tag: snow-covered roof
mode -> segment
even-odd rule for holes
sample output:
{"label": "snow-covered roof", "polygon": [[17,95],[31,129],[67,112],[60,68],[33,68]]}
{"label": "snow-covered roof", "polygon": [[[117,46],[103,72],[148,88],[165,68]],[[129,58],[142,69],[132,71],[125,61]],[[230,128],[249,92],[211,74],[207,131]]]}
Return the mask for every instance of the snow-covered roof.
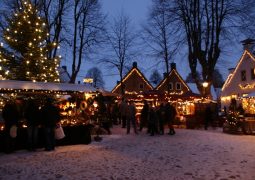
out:
{"label": "snow-covered roof", "polygon": [[85,84],[77,84],[61,83],[43,82],[22,81],[9,80],[0,80],[0,89],[6,89],[4,90],[11,89],[30,90],[42,90],[61,91],[67,91],[86,92],[93,92],[97,90],[91,86],[83,85]]}
{"label": "snow-covered roof", "polygon": [[[187,84],[192,92],[198,94],[200,94],[200,92],[197,87],[196,83],[187,83]],[[217,100],[217,94],[213,85],[211,87],[211,92],[212,98],[213,100]]]}

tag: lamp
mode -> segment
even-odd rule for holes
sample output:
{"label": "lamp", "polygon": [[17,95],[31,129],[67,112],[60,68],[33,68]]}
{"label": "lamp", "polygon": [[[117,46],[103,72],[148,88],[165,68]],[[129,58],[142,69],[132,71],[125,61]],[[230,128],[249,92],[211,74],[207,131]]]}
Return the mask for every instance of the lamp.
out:
{"label": "lamp", "polygon": [[203,94],[205,97],[206,93],[206,88],[208,87],[209,83],[205,81],[205,82],[202,83],[203,89]]}

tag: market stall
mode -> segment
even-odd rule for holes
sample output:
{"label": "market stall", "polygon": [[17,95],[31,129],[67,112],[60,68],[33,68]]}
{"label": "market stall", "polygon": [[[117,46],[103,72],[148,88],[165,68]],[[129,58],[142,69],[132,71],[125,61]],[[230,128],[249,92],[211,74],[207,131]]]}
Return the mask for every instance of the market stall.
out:
{"label": "market stall", "polygon": [[[6,102],[12,99],[16,99],[18,98],[22,100],[22,108],[26,107],[26,99],[33,98],[37,103],[40,108],[44,104],[45,98],[50,97],[54,99],[56,104],[60,108],[61,112],[61,123],[66,135],[65,138],[57,142],[59,145],[70,144],[75,144],[79,143],[83,144],[87,144],[91,142],[90,131],[91,126],[90,123],[90,117],[91,113],[93,113],[88,101],[90,101],[96,96],[98,92],[93,87],[82,84],[53,83],[39,82],[23,81],[5,80],[1,80],[0,83],[0,137],[0,148],[1,146],[4,126],[2,116],[2,109]],[[17,141],[16,145],[18,149],[24,147],[26,135],[26,121],[27,120],[23,119],[19,121]]]}

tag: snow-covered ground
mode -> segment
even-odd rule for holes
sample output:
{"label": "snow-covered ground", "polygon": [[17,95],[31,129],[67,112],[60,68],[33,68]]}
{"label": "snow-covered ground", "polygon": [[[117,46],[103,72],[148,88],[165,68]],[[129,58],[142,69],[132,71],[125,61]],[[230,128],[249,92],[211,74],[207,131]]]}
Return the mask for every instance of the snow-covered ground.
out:
{"label": "snow-covered ground", "polygon": [[0,180],[11,180],[18,179],[22,180],[53,179],[84,180],[87,179],[91,180],[98,179],[102,180],[113,179],[134,179],[141,180],[146,179],[151,180],[155,179],[162,180],[188,180],[192,179],[199,180],[226,180],[228,179],[255,180],[255,136],[239,135],[233,135],[222,133],[222,129],[212,130],[198,130],[176,129],[176,136],[162,135],[150,136],[144,132],[135,135],[131,128],[131,133],[127,135],[125,131],[117,126],[113,128],[113,135],[104,135],[102,142],[93,142],[88,145],[78,145],[57,147],[55,151],[51,152],[46,152],[41,149],[35,152],[28,152],[24,150],[19,151],[12,154],[6,154],[0,153]]}

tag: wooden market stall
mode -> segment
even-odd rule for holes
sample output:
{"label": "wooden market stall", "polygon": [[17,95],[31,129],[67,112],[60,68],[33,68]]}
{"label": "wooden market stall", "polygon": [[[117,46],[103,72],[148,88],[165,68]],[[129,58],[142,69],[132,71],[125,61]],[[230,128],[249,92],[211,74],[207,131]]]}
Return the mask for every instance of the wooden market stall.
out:
{"label": "wooden market stall", "polygon": [[[93,87],[82,84],[55,83],[45,82],[19,81],[12,80],[0,80],[0,147],[3,147],[2,142],[3,132],[4,126],[2,116],[2,109],[5,104],[8,100],[13,99],[19,98],[24,100],[24,101],[28,98],[32,98],[37,99],[38,106],[41,106],[43,101],[46,97],[50,97],[55,99],[57,104],[61,110],[61,116],[62,118],[61,123],[65,132],[66,136],[65,138],[57,142],[58,145],[73,144],[87,144],[91,142],[89,120],[84,115],[85,109],[88,109],[87,105],[86,100],[93,97],[97,94],[96,90]],[[23,148],[26,141],[26,119],[19,121],[18,129],[17,144],[16,143],[17,149]],[[38,134],[42,136],[42,132],[40,129]],[[82,103],[86,103],[83,107]],[[38,140],[42,140],[41,136]],[[43,143],[41,142],[39,145]]]}

